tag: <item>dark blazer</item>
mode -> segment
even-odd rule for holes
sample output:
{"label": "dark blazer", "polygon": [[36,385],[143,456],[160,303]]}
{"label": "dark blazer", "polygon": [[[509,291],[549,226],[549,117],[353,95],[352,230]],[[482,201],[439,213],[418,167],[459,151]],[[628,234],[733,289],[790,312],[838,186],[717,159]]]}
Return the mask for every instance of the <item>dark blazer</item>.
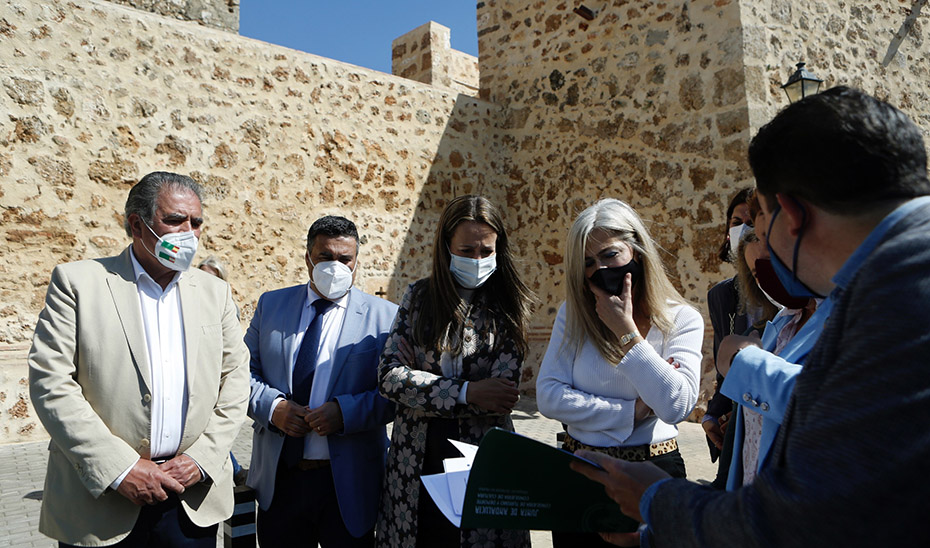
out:
{"label": "dark blazer", "polygon": [[753,483],[733,492],[717,492],[686,481],[670,480],[657,487],[649,509],[650,546],[702,546],[723,547],[788,546],[792,547],[930,545],[930,530],[927,526],[927,464],[930,460],[930,315],[925,304],[930,302],[930,206],[925,205],[908,214],[890,229],[837,297],[834,309],[797,380],[770,462]]}

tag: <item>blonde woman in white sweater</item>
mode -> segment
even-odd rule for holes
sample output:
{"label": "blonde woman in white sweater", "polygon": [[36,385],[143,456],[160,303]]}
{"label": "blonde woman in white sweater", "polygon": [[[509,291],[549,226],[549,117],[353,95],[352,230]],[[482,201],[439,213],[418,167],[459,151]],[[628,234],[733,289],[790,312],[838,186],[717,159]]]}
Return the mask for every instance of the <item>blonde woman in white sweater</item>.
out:
{"label": "blonde woman in white sweater", "polygon": [[[582,448],[601,452],[629,461],[651,461],[675,477],[685,477],[685,466],[677,448],[677,424],[688,416],[697,402],[704,323],[698,312],[688,305],[669,281],[655,245],[638,214],[625,202],[606,198],[585,209],[571,226],[566,247],[566,300],[559,309],[537,382],[537,401],[540,413],[567,425],[565,449],[574,451]],[[553,533],[553,546],[609,546],[597,534]]]}

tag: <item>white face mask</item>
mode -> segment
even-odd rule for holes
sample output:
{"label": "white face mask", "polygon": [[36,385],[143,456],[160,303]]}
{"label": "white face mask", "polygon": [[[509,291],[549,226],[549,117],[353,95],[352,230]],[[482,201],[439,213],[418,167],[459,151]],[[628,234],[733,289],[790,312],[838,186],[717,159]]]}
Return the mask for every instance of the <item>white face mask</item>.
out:
{"label": "white face mask", "polygon": [[740,242],[745,233],[749,232],[752,228],[746,224],[741,224],[729,228],[728,230],[731,254],[735,256]]}
{"label": "white face mask", "polygon": [[143,223],[158,240],[154,252],[144,248],[151,254],[164,266],[169,269],[181,272],[188,270],[192,263],[198,247],[198,239],[193,231],[169,233],[159,237],[149,225],[143,221]]}
{"label": "white face mask", "polygon": [[487,280],[496,270],[496,254],[480,259],[473,259],[456,255],[450,251],[451,257],[450,270],[458,283],[462,286],[469,289],[475,289],[483,285]]}
{"label": "white face mask", "polygon": [[353,284],[353,277],[354,269],[350,270],[344,263],[337,261],[328,261],[319,263],[314,265],[308,254],[308,260],[313,267],[311,278],[315,286],[317,291],[321,296],[331,300],[339,299],[346,294]]}

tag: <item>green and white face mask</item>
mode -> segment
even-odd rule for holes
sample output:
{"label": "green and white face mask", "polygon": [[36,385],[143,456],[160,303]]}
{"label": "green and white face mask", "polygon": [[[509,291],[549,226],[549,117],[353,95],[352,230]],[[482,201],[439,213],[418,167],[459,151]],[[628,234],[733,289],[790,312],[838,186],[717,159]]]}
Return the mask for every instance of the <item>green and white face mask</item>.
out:
{"label": "green and white face mask", "polygon": [[198,239],[193,231],[168,233],[160,238],[144,220],[143,223],[158,240],[154,251],[146,249],[151,254],[164,266],[169,269],[181,272],[188,270],[191,266],[198,247]]}

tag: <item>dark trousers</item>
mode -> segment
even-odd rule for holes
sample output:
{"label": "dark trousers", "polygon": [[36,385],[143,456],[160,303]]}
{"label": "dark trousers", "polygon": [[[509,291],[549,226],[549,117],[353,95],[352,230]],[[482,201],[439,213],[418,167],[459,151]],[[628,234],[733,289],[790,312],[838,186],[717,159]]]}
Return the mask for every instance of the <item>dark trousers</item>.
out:
{"label": "dark trousers", "polygon": [[[129,535],[119,543],[109,546],[125,548],[216,548],[217,525],[200,527],[192,523],[181,506],[180,500],[172,493],[167,500],[154,505],[143,506],[135,525]],[[73,545],[59,543],[59,548],[69,548]]]}
{"label": "dark trousers", "polygon": [[[421,482],[419,488],[419,494],[417,512],[417,528],[416,547],[421,548],[455,547],[460,546],[461,530],[455,526],[442,514]],[[421,474],[426,475],[444,472],[443,459],[460,456],[458,450],[447,439],[461,439],[457,419],[433,418],[429,420],[423,466]]]}
{"label": "dark trousers", "polygon": [[276,473],[274,497],[268,510],[257,510],[257,537],[260,546],[267,548],[290,547],[315,547],[319,544],[324,548],[372,548],[374,544],[374,527],[360,538],[353,537],[345,527],[338,505],[331,467],[302,471],[296,468],[289,468],[280,461]]}
{"label": "dark trousers", "polygon": [[[611,548],[615,545],[606,542],[596,533],[552,531],[552,542],[553,548],[593,547],[600,548]],[[678,449],[671,452],[647,459],[674,478],[686,478],[686,472],[684,462]]]}

